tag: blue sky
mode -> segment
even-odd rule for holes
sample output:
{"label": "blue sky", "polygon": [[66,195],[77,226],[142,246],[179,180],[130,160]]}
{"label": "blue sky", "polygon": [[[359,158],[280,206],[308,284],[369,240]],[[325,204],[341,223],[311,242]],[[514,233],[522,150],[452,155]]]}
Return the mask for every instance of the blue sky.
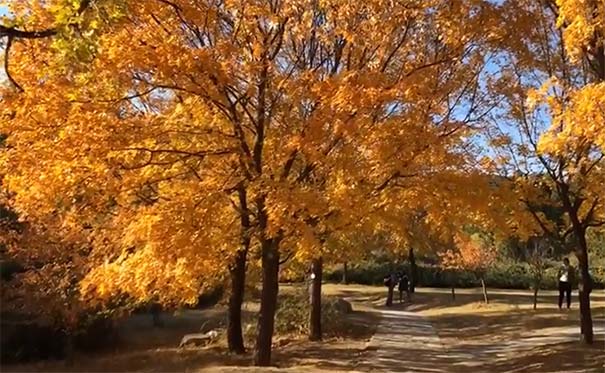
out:
{"label": "blue sky", "polygon": [[[5,6],[0,6],[0,17],[4,16],[8,14],[8,8],[7,10]],[[3,78],[4,72],[3,68],[1,71],[0,69],[0,80],[4,79]],[[0,48],[0,51],[4,50],[2,49],[4,48]]]}
{"label": "blue sky", "polygon": [[[4,16],[8,14],[7,8],[4,6],[0,6],[0,17]],[[0,81],[3,81],[5,78],[5,73],[3,68],[1,69],[0,70]],[[3,50],[3,47],[0,46],[0,54]]]}

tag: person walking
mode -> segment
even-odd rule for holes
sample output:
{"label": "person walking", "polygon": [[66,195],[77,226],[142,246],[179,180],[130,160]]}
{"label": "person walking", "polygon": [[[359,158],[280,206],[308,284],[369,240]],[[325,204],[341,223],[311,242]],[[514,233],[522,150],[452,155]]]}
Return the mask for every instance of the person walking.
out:
{"label": "person walking", "polygon": [[558,305],[561,310],[563,303],[563,298],[566,297],[567,310],[571,305],[571,298],[572,286],[574,270],[570,263],[568,258],[564,258],[563,263],[561,267],[558,272],[559,286],[559,292]]}
{"label": "person walking", "polygon": [[384,277],[384,285],[388,287],[388,292],[386,302],[386,306],[390,307],[393,303],[393,298],[394,288],[397,284],[397,277],[394,273],[390,273]]}
{"label": "person walking", "polygon": [[410,297],[409,290],[409,279],[406,273],[405,272],[401,272],[399,278],[398,291],[399,289],[399,300],[401,304],[404,301],[403,297],[404,291],[406,295],[405,298],[406,301],[409,301]]}

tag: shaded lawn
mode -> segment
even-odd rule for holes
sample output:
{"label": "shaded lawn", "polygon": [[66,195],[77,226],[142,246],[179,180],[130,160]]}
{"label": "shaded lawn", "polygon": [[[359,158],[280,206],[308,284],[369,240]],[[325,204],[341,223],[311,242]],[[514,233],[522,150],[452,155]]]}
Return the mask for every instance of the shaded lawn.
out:
{"label": "shaded lawn", "polygon": [[[76,356],[73,365],[67,367],[64,361],[47,361],[1,367],[1,372],[195,372],[199,371],[222,372],[242,371],[265,372],[269,369],[249,367],[252,363],[252,351],[240,356],[227,354],[226,342],[224,338],[207,347],[180,349],[176,347],[184,334],[199,332],[201,325],[205,324],[204,331],[224,325],[226,310],[224,306],[219,305],[212,308],[203,310],[188,310],[162,314],[164,328],[152,328],[151,323],[151,316],[147,314],[133,315],[120,324],[121,343],[110,350],[93,354],[81,354]],[[330,337],[321,342],[309,342],[305,336],[279,335],[274,336],[273,362],[280,370],[301,371],[350,371],[363,359],[367,342],[374,333],[378,322],[377,314],[366,312],[367,308],[356,300],[363,302],[365,295],[363,287],[346,294],[353,303],[353,312],[346,315],[345,329],[339,331],[339,337]],[[255,302],[248,302],[243,308],[243,320],[250,322],[254,321],[259,305]],[[280,294],[287,294],[296,290],[297,286],[281,285]],[[248,347],[253,348],[253,335],[248,335]]]}

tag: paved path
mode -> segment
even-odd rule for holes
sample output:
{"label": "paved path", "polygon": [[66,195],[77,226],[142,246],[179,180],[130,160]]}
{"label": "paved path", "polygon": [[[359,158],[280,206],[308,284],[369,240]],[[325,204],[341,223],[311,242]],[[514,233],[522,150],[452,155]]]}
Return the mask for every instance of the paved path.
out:
{"label": "paved path", "polygon": [[360,364],[359,369],[364,370],[382,372],[432,372],[436,373],[447,372],[450,359],[435,330],[427,319],[413,312],[398,310],[379,310],[381,319],[376,332],[369,342],[368,348],[372,353],[368,360]]}
{"label": "paved path", "polygon": [[[518,366],[510,365],[510,361],[523,355],[535,348],[545,348],[549,346],[578,340],[578,327],[574,325],[559,327],[552,327],[535,330],[528,330],[513,338],[498,341],[474,340],[441,340],[429,321],[424,317],[416,313],[402,310],[376,310],[382,316],[377,331],[368,344],[368,350],[372,352],[357,366],[357,370],[376,372],[424,372],[443,373],[450,372],[501,371],[516,372],[533,371],[526,361]],[[605,320],[601,318],[594,318],[594,334],[602,341],[605,330]],[[560,371],[571,372],[588,372],[584,369],[574,370],[569,366]],[[549,371],[536,368],[536,371]],[[506,366],[505,370],[497,369]]]}
{"label": "paved path", "polygon": [[[560,349],[568,343],[572,343],[577,347],[581,346],[579,339],[579,326],[575,325],[551,327],[525,330],[511,339],[504,339],[496,341],[466,340],[458,341],[452,340],[442,341],[449,344],[447,348],[451,366],[458,371],[472,371],[478,368],[489,370],[502,371],[501,367],[506,367],[507,372],[516,372],[549,371],[548,369],[541,369],[540,355],[548,354],[566,356]],[[595,337],[595,347],[601,346],[605,354],[605,346],[602,341],[605,334],[605,320],[601,318],[594,318],[593,323],[593,330]],[[597,372],[602,373],[605,369],[590,370],[569,366],[550,371],[554,372],[576,373]],[[535,356],[536,360],[534,367],[527,365],[532,360],[531,356]],[[515,365],[514,360],[521,358]],[[580,350],[572,353],[582,353]],[[529,359],[522,358],[527,355]]]}

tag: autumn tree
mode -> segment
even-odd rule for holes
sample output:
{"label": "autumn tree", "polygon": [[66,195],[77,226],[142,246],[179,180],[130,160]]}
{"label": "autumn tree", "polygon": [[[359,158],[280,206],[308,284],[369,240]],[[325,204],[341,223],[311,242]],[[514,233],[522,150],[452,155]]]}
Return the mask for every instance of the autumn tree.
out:
{"label": "autumn tree", "polygon": [[496,253],[493,247],[481,241],[479,237],[475,236],[468,237],[460,236],[455,239],[456,244],[456,248],[440,253],[441,264],[446,268],[468,270],[476,274],[480,281],[483,292],[484,301],[487,305],[489,301],[487,290],[485,283],[485,274],[487,270],[494,262],[496,257]]}
{"label": "autumn tree", "polygon": [[531,273],[533,278],[533,283],[532,285],[534,293],[533,300],[533,310],[537,309],[538,293],[544,276],[544,272],[546,268],[546,261],[549,251],[544,242],[536,239],[528,243],[529,253],[528,257],[530,266]]}
{"label": "autumn tree", "polygon": [[318,261],[323,235],[356,226],[350,222],[359,221],[379,229],[397,228],[418,210],[426,211],[425,221],[439,228],[454,211],[486,211],[487,204],[476,201],[488,179],[476,170],[470,134],[492,105],[479,90],[486,63],[479,41],[493,36],[482,31],[494,16],[494,5],[472,1],[367,2],[298,0],[288,1],[69,1],[59,0],[46,3],[8,2],[12,17],[0,30],[0,35],[10,41],[5,65],[12,85],[0,92],[8,120],[1,124],[11,147],[2,165],[11,172],[5,178],[20,212],[35,219],[58,220],[64,238],[85,234],[95,256],[105,260],[86,275],[81,289],[101,300],[123,292],[140,300],[156,297],[163,303],[192,302],[202,288],[223,275],[228,262],[232,283],[230,306],[230,348],[242,351],[237,323],[248,248],[258,247],[262,265],[262,288],[255,356],[256,365],[270,365],[279,265],[285,251],[294,250]]}
{"label": "autumn tree", "polygon": [[[589,296],[591,284],[586,236],[588,230],[605,223],[602,182],[604,169],[601,124],[603,120],[602,99],[605,64],[603,48],[603,5],[597,1],[549,1],[543,2],[512,1],[503,3],[503,27],[524,37],[507,42],[498,62],[498,78],[494,80],[492,91],[502,95],[503,105],[493,115],[495,127],[492,137],[502,172],[515,180],[521,198],[533,218],[546,235],[559,238],[561,243],[571,248],[578,258],[581,276],[580,287],[581,331],[585,341],[590,344],[593,338]],[[564,211],[564,222],[561,224],[536,211],[534,206],[547,204],[549,200],[555,200],[554,207]]]}

